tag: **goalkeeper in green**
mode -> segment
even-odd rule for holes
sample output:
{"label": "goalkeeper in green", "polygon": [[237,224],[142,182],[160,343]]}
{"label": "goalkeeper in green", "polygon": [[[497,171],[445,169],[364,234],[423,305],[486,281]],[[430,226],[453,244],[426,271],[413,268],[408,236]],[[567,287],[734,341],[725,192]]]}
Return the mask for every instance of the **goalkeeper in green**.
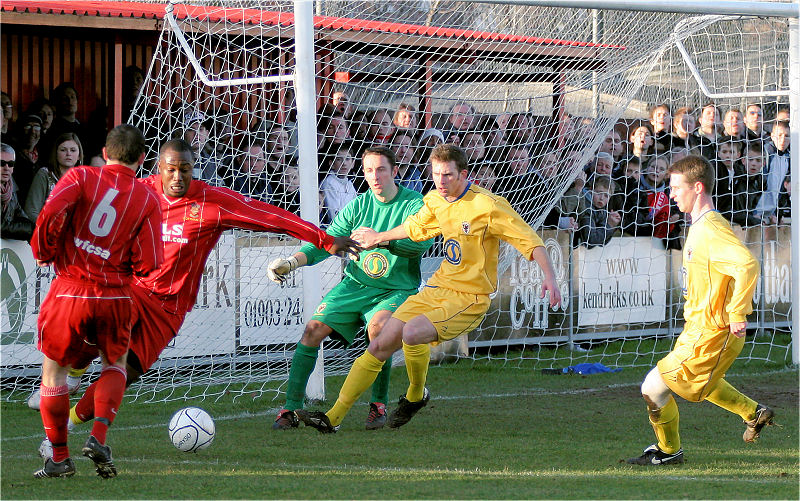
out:
{"label": "goalkeeper in green", "polygon": [[[316,363],[320,344],[325,338],[336,336],[350,345],[360,327],[365,326],[369,339],[375,337],[392,314],[409,296],[417,293],[421,280],[420,266],[422,254],[431,246],[432,240],[418,242],[405,239],[390,242],[385,246],[362,251],[358,261],[350,261],[345,270],[345,277],[323,299],[307,324],[293,354],[286,394],[286,402],[273,424],[273,429],[290,429],[299,426],[294,410],[303,408],[307,383]],[[335,217],[327,232],[334,236],[348,236],[359,227],[369,227],[383,232],[401,224],[408,216],[416,213],[423,205],[422,194],[396,184],[398,169],[393,151],[385,147],[372,147],[365,150],[362,160],[364,176],[370,190],[348,203]],[[318,263],[331,255],[326,252],[307,244],[291,257],[275,259],[269,266],[268,275],[271,280],[282,284],[297,267]],[[388,360],[372,387],[370,409],[366,422],[366,429],[379,429],[386,423],[386,408],[391,364]]]}

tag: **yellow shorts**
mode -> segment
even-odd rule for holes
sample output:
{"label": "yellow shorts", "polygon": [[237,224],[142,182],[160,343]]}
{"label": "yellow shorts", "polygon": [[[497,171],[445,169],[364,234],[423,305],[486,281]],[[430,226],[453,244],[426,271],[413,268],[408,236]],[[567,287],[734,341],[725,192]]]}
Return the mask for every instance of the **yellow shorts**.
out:
{"label": "yellow shorts", "polygon": [[437,330],[439,342],[453,339],[462,334],[470,332],[479,326],[487,311],[491,302],[488,295],[481,295],[469,294],[438,287],[424,287],[422,291],[409,297],[394,313],[392,316],[406,323],[416,316],[423,315],[430,320]]}
{"label": "yellow shorts", "polygon": [[701,402],[711,392],[742,350],[746,338],[734,336],[727,329],[708,329],[697,325],[687,324],[678,338],[672,351],[656,364],[663,380],[672,391],[689,401]]}

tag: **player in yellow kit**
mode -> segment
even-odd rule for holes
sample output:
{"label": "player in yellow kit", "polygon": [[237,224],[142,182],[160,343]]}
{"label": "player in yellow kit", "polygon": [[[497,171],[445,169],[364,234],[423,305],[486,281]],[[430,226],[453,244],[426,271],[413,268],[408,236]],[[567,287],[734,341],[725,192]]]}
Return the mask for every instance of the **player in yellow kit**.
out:
{"label": "player in yellow kit", "polygon": [[481,322],[490,304],[489,295],[496,290],[499,243],[502,238],[530,260],[535,260],[544,272],[541,297],[550,292],[550,306],[555,307],[562,302],[552,266],[542,240],[514,210],[505,199],[469,182],[466,156],[460,148],[447,144],[437,146],[431,154],[432,172],[436,189],[425,196],[423,207],[414,215],[408,217],[401,226],[379,233],[369,228],[359,228],[351,236],[366,248],[384,245],[390,241],[408,238],[419,242],[442,234],[445,259],[421,292],[409,297],[394,313],[361,356],[355,360],[335,404],[327,413],[297,410],[297,415],[306,424],[326,433],[335,432],[349,409],[365,389],[371,386],[386,360],[398,349],[403,348],[409,380],[408,392],[401,397],[397,409],[389,416],[387,426],[396,428],[408,422],[416,412],[427,404],[429,397],[425,384],[430,356],[429,343],[446,341],[475,329]]}
{"label": "player in yellow kit", "polygon": [[641,389],[658,442],[646,448],[642,456],[629,459],[627,463],[643,465],[660,465],[684,463],[679,433],[679,413],[672,391],[689,401],[697,402],[707,400],[742,417],[747,426],[743,436],[745,442],[754,442],[765,425],[772,424],[774,413],[769,407],[758,404],[731,386],[723,377],[744,346],[747,323],[746,315],[752,312],[752,302],[759,275],[759,264],[733,232],[729,223],[715,209],[710,191],[714,183],[714,172],[706,159],[693,155],[678,161],[669,168],[671,197],[682,212],[690,214],[692,222],[684,245],[682,275],[685,325],[672,350],[646,376]]}

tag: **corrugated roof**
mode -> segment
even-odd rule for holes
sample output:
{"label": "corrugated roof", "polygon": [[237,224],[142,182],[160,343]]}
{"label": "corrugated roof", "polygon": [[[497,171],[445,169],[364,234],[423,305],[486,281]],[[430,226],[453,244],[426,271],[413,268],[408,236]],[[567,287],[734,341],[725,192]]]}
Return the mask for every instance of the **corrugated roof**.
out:
{"label": "corrugated roof", "polygon": [[[596,47],[622,49],[624,47],[612,45],[599,45],[583,42],[481,31],[366,20],[361,19],[315,16],[314,20],[315,28],[320,29],[407,34],[416,36],[471,40],[582,47]],[[82,1],[26,0],[3,0],[0,8],[1,12],[32,13],[58,15],[90,16],[118,18],[164,20],[166,4],[117,1]],[[234,23],[292,26],[295,18],[292,13],[268,11],[257,9],[240,9],[176,4],[173,13],[177,19],[194,18],[203,21],[215,22],[226,21]]]}

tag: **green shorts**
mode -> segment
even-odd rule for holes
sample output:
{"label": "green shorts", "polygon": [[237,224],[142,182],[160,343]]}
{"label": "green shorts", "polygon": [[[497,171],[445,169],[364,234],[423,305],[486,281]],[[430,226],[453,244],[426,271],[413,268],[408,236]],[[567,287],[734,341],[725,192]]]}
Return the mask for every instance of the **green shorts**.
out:
{"label": "green shorts", "polygon": [[346,276],[340,283],[327,293],[313,314],[312,319],[323,323],[330,327],[338,337],[350,345],[360,328],[367,325],[375,313],[381,310],[395,311],[409,296],[418,293],[417,289],[404,290],[382,289],[365,286]]}

